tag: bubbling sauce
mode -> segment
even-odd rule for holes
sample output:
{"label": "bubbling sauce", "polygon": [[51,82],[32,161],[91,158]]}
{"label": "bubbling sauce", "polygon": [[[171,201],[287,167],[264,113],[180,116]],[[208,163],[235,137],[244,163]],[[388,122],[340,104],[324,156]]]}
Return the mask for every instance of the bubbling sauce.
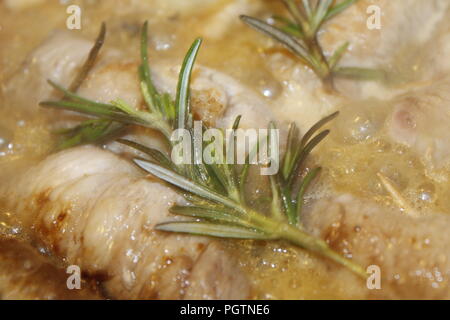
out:
{"label": "bubbling sauce", "polygon": [[[388,103],[373,99],[368,101],[352,102],[342,108],[339,118],[330,126],[332,133],[314,153],[312,163],[322,166],[324,170],[319,181],[307,197],[309,201],[322,197],[334,190],[377,201],[387,206],[395,206],[390,196],[377,178],[377,173],[381,172],[393,181],[404,197],[417,209],[441,212],[450,212],[450,191],[448,187],[448,171],[443,182],[434,181],[427,173],[419,158],[405,147],[390,142],[384,129],[387,115],[391,107]],[[309,253],[279,242],[223,241],[224,245],[236,256],[242,269],[248,273],[254,288],[254,298],[271,299],[312,299],[361,298],[367,295],[363,282],[359,284],[347,270],[330,272],[329,263]],[[102,20],[108,25],[107,46],[119,47],[128,56],[138,58],[139,32],[142,22],[148,18],[150,25],[152,49],[150,55],[151,60],[172,59],[179,63],[191,42],[204,31],[204,24],[232,1],[208,1],[204,8],[188,14],[175,11],[168,14],[164,9],[163,1],[155,1],[161,5],[151,10],[132,10],[132,6],[126,10],[126,1],[116,9],[116,1],[73,1],[83,6],[83,29],[75,32],[94,40]],[[219,39],[207,38],[199,56],[198,63],[229,74],[257,92],[265,99],[275,99],[280,93],[281,87],[266,66],[264,49],[268,44],[268,40],[236,21]],[[31,116],[24,113],[8,97],[0,96],[0,167],[3,179],[13,179],[22,169],[35,163],[51,153],[55,140],[50,128],[51,119],[45,116],[45,110]],[[66,16],[65,6],[58,1],[50,1],[11,14],[0,1],[0,82],[1,86],[17,70],[29,52],[35,47],[55,28],[64,28]],[[279,6],[265,1],[262,11],[266,13],[279,10]],[[268,193],[263,183],[255,191],[263,193]],[[4,216],[11,220],[11,212],[3,212]],[[259,206],[264,207],[264,203],[258,197]],[[6,219],[0,220],[0,224],[6,224]]]}

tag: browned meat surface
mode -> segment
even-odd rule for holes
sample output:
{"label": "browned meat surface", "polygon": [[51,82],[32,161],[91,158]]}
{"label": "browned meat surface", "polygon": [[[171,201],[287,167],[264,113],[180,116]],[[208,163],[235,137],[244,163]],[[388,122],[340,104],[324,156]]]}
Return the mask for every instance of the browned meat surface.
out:
{"label": "browned meat surface", "polygon": [[[64,30],[66,15],[64,3],[39,0],[0,0],[0,68],[6,72],[0,74],[0,213],[7,212],[30,242],[41,244],[48,256],[42,255],[31,245],[21,240],[0,236],[0,298],[40,299],[95,298],[99,296],[86,285],[82,291],[66,290],[67,274],[62,266],[78,265],[87,281],[97,281],[103,297],[126,299],[175,299],[320,298],[325,297],[450,299],[449,226],[450,119],[449,36],[450,0],[360,0],[324,25],[318,37],[327,57],[347,40],[351,44],[338,65],[380,68],[388,73],[387,81],[376,82],[336,79],[337,94],[326,93],[317,75],[276,43],[244,25],[238,18],[241,13],[267,20],[273,14],[288,15],[281,2],[268,0],[165,0],[77,1],[83,8],[83,30]],[[99,27],[98,16],[107,21],[108,35],[96,64],[78,91],[80,95],[105,103],[120,97],[135,108],[143,107],[137,74],[140,26],[144,20],[149,19],[149,48],[152,77],[157,88],[174,95],[182,58],[193,39],[201,35],[204,40],[192,77],[192,111],[211,126],[229,128],[237,115],[242,115],[241,127],[265,128],[270,120],[276,121],[283,141],[288,122],[295,121],[302,134],[321,118],[337,110],[342,114],[330,125],[332,132],[305,163],[309,168],[319,164],[324,168],[315,185],[307,191],[304,218],[306,228],[327,241],[333,249],[364,266],[377,265],[381,270],[381,290],[368,290],[362,281],[345,269],[319,256],[282,242],[224,242],[208,238],[156,232],[153,227],[160,222],[178,219],[167,212],[174,202],[183,202],[182,197],[160,181],[145,175],[129,162],[130,149],[112,141],[102,148],[84,146],[54,154],[54,127],[68,127],[86,118],[72,113],[39,109],[38,101],[59,97],[47,83],[48,78],[66,87],[71,83],[87,56]],[[162,150],[166,147],[158,135],[149,129],[131,128],[125,137]],[[416,215],[392,207],[395,202],[377,178],[378,173],[386,174]],[[267,193],[256,206],[263,207],[270,201],[269,189],[258,177],[251,176],[248,190],[256,198]],[[372,4],[381,10],[381,29],[371,30],[367,27],[368,9]]]}
{"label": "browned meat surface", "polygon": [[450,299],[450,294],[449,282],[450,278],[450,254],[448,229],[450,225],[450,216],[436,213],[417,218],[410,217],[400,211],[387,209],[366,201],[359,200],[349,194],[341,196],[318,202],[313,209],[305,218],[306,226],[317,235],[323,238],[337,251],[365,266],[376,265],[381,269],[381,290],[368,292],[368,296],[379,296],[396,299]]}

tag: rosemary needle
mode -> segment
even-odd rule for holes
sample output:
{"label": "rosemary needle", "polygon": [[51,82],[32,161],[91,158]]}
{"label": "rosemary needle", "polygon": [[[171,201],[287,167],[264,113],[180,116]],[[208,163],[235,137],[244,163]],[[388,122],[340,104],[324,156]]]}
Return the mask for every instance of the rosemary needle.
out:
{"label": "rosemary needle", "polygon": [[[67,129],[57,130],[61,137],[56,149],[61,150],[78,145],[92,143],[101,143],[118,136],[125,131],[126,126],[120,123],[107,119],[89,119],[74,127]],[[75,96],[69,94],[77,91],[87,77],[89,73],[94,66],[101,49],[104,43],[106,34],[106,24],[103,22],[96,40],[84,64],[67,90],[60,90],[61,88],[57,89],[65,94],[60,102],[69,101]],[[51,82],[52,86],[56,87],[57,85]]]}
{"label": "rosemary needle", "polygon": [[[169,221],[156,226],[156,230],[225,238],[264,240],[283,240],[331,260],[347,268],[363,278],[367,274],[362,267],[329,248],[326,242],[313,236],[304,230],[301,219],[301,211],[306,190],[318,174],[321,168],[314,168],[302,177],[301,173],[305,159],[318,143],[328,135],[329,131],[320,129],[327,123],[336,117],[338,113],[334,113],[315,124],[301,139],[297,128],[294,124],[290,126],[287,151],[282,162],[282,169],[275,175],[270,177],[272,196],[271,214],[260,212],[249,206],[245,190],[249,168],[249,156],[245,165],[225,164],[217,161],[210,164],[194,162],[194,153],[199,150],[194,150],[190,164],[177,164],[164,153],[128,140],[118,140],[119,142],[139,150],[147,155],[149,159],[134,159],[136,165],[169,184],[184,196],[188,205],[174,205],[169,211],[173,214],[194,218],[189,221]],[[65,94],[66,100],[41,102],[42,106],[75,111],[97,117],[93,121],[109,121],[123,125],[137,125],[152,128],[162,133],[167,139],[169,145],[173,150],[174,144],[170,139],[171,134],[180,127],[193,132],[193,117],[190,107],[190,80],[193,68],[201,43],[201,39],[196,39],[188,51],[180,70],[175,101],[166,93],[158,92],[152,82],[148,64],[147,41],[147,22],[143,28],[141,39],[141,64],[139,68],[140,85],[147,109],[143,111],[134,109],[119,99],[112,103],[107,104],[95,102],[84,98],[52,82],[48,82],[55,88]],[[226,158],[225,151],[215,148],[214,152],[221,160]],[[239,128],[240,116],[234,122],[233,129]],[[194,134],[191,134],[192,145],[196,146]],[[221,131],[223,141],[226,133]],[[273,129],[275,124],[270,124],[269,129]],[[204,125],[203,132],[209,129]]]}
{"label": "rosemary needle", "polygon": [[385,189],[386,189],[391,196],[395,204],[404,212],[408,215],[414,217],[418,217],[419,213],[414,209],[402,195],[400,191],[396,188],[393,182],[387,177],[380,172],[377,175]]}
{"label": "rosemary needle", "polygon": [[106,24],[103,22],[98,36],[93,47],[92,48],[85,63],[82,67],[80,71],[75,79],[69,87],[69,91],[76,92],[79,88],[88,75],[90,71],[93,67],[96,61],[98,55],[104,43],[105,38],[106,34]]}

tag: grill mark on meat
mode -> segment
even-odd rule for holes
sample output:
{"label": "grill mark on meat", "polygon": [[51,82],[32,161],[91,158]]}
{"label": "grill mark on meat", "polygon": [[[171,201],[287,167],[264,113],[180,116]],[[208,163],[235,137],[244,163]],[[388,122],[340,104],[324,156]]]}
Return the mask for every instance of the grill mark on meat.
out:
{"label": "grill mark on meat", "polygon": [[[31,228],[34,229],[37,234],[37,238],[41,240],[56,256],[60,256],[61,252],[58,243],[59,238],[58,233],[58,223],[53,224],[49,229],[41,217],[41,216],[45,214],[45,210],[47,206],[51,204],[50,197],[52,190],[49,188],[44,191],[37,194],[33,200],[32,200],[36,206],[36,210],[38,218]],[[59,213],[65,215],[68,213]]]}
{"label": "grill mark on meat", "polygon": [[102,270],[98,270],[100,271],[82,271],[82,275],[84,278],[88,278],[94,280],[99,283],[101,283],[111,279],[111,275],[109,275],[106,271]]}
{"label": "grill mark on meat", "polygon": [[344,223],[345,215],[345,211],[342,205],[339,205],[339,212],[334,222],[327,227],[323,232],[322,236],[329,246],[335,250],[340,251],[342,250],[342,244],[343,240],[347,239],[349,235],[346,231],[346,227]]}
{"label": "grill mark on meat", "polygon": [[[66,207],[62,208],[50,225],[46,224],[45,215],[48,209],[52,204],[50,197],[53,189],[49,188],[44,191],[37,194],[33,201],[36,206],[36,214],[37,218],[31,227],[35,231],[40,242],[43,242],[53,253],[55,255],[59,257],[63,257],[63,253],[59,246],[61,239],[61,232],[66,220],[70,215],[71,207]],[[75,236],[74,239],[76,241]]]}

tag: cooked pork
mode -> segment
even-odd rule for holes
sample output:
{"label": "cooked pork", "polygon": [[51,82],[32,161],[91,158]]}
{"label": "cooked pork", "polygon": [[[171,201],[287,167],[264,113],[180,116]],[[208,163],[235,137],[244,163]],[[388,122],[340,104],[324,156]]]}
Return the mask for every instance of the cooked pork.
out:
{"label": "cooked pork", "polygon": [[448,286],[450,278],[448,236],[447,230],[450,225],[450,220],[447,214],[430,213],[420,218],[407,216],[407,213],[381,207],[376,204],[359,200],[350,195],[342,195],[322,200],[313,206],[313,210],[304,217],[306,226],[329,243],[332,248],[367,267],[373,265],[380,268],[381,284],[380,290],[367,291],[367,296],[380,297],[395,299],[450,299],[450,292]]}
{"label": "cooked pork", "polygon": [[[377,83],[336,78],[337,93],[327,93],[317,75],[284,49],[245,26],[237,17],[242,13],[273,22],[272,13],[288,16],[287,10],[275,1],[221,0],[81,1],[84,22],[82,30],[62,30],[66,16],[64,3],[32,0],[0,2],[0,66],[17,71],[10,77],[0,76],[0,213],[7,212],[18,226],[16,238],[0,234],[0,298],[43,299],[87,298],[150,299],[201,299],[294,298],[321,297],[321,290],[333,292],[333,297],[413,299],[450,299],[449,239],[446,230],[450,227],[448,185],[450,163],[449,128],[450,119],[449,40],[450,2],[446,0],[360,0],[322,26],[319,39],[327,57],[346,41],[351,44],[338,65],[378,68],[385,74]],[[137,72],[138,64],[139,25],[149,18],[150,67],[155,86],[174,97],[183,54],[197,35],[205,39],[192,76],[191,100],[194,116],[212,127],[230,128],[238,114],[242,116],[241,127],[258,129],[275,120],[282,133],[279,141],[284,141],[288,122],[296,122],[302,135],[319,120],[337,110],[341,111],[340,118],[330,125],[333,132],[305,164],[308,170],[317,165],[324,167],[317,183],[308,190],[302,221],[306,230],[327,242],[331,248],[364,268],[375,264],[381,270],[381,290],[368,290],[365,282],[335,263],[283,242],[230,242],[204,237],[161,232],[154,229],[157,223],[182,219],[169,213],[169,207],[175,203],[185,203],[184,198],[161,180],[148,176],[129,161],[133,155],[143,156],[116,142],[109,142],[103,146],[82,146],[54,153],[54,128],[71,127],[86,117],[69,112],[55,112],[37,107],[41,100],[62,98],[47,82],[48,78],[68,88],[87,57],[101,20],[106,20],[109,31],[106,42],[93,68],[77,92],[81,96],[104,103],[120,98],[136,109],[144,108]],[[270,188],[262,178],[251,175],[249,182],[250,206],[269,208]],[[123,137],[166,151],[166,146],[160,135],[149,129],[132,127]],[[82,291],[67,290],[65,267],[79,265],[86,283]],[[23,35],[15,37],[16,21],[30,21],[28,31],[38,44],[33,50],[19,43],[29,39]],[[376,11],[368,11],[369,6],[381,9],[381,29],[368,28],[367,21]],[[387,191],[376,175],[380,172],[392,179],[396,194]],[[56,16],[41,31],[39,18],[47,11]],[[404,208],[395,208],[397,196],[414,210],[414,217]],[[27,57],[21,65],[14,63],[16,56]],[[309,273],[300,277],[297,271]]]}
{"label": "cooked pork", "polygon": [[430,169],[439,169],[450,164],[450,133],[448,129],[448,125],[450,120],[450,83],[448,79],[431,82],[428,86],[414,90],[399,97],[394,100],[394,106],[391,117],[388,121],[389,134],[393,140],[406,145],[417,153],[427,164]]}
{"label": "cooked pork", "polygon": [[[37,104],[44,99],[51,97],[53,90],[47,83],[48,78],[65,86],[69,86],[71,81],[75,78],[75,73],[85,60],[92,46],[91,42],[78,37],[72,37],[72,41],[67,41],[68,33],[61,31],[57,31],[46,40],[30,54],[20,69],[8,83],[4,89],[4,94],[8,96],[13,95],[17,105],[23,108],[27,108],[32,112],[38,111]],[[26,96],[17,91],[17,87],[32,93]]]}
{"label": "cooked pork", "polygon": [[[32,111],[37,110],[37,102],[58,97],[47,82],[48,79],[67,87],[75,77],[77,72],[87,58],[90,49],[94,43],[68,33],[60,31],[52,35],[29,56],[23,68],[8,84],[5,94],[20,88],[32,88],[32,96],[22,97],[18,96],[18,100],[23,102],[23,106]],[[230,127],[237,116],[242,113],[244,127],[266,127],[268,122],[272,119],[267,103],[250,90],[234,79],[220,72],[199,66],[199,71],[194,75],[193,84],[194,103],[193,107],[205,120],[214,123],[217,119],[226,128]],[[118,50],[110,49],[100,56],[96,65],[82,85],[78,92],[82,96],[96,101],[108,103],[119,98],[138,109],[143,100],[140,92],[137,74],[138,62],[124,58]],[[155,72],[154,76],[159,87],[163,90],[174,94],[179,69],[179,65],[168,64],[164,62],[152,67]]]}
{"label": "cooked pork", "polygon": [[100,280],[108,295],[115,298],[166,299],[192,298],[213,299],[245,299],[251,296],[249,285],[231,258],[221,251],[220,246],[205,238],[164,234],[153,230],[154,225],[169,220],[168,207],[181,197],[159,182],[142,176],[141,172],[131,164],[109,152],[90,146],[76,148],[53,155],[9,184],[3,186],[0,193],[5,198],[6,206],[15,212],[26,230],[46,245],[57,256],[64,259],[68,264],[78,265],[84,273]]}
{"label": "cooked pork", "polygon": [[[327,28],[322,37],[325,45],[331,49],[335,49],[342,44],[342,39],[347,39],[351,44],[350,54],[344,56],[343,64],[355,64],[355,60],[364,64],[379,67],[381,63],[385,63],[398,54],[398,50],[405,50],[407,46],[423,44],[427,41],[441,21],[445,19],[445,12],[449,5],[447,0],[432,0],[428,1],[414,0],[399,1],[381,0],[362,0],[351,7],[342,14],[335,17]],[[379,19],[371,19],[369,19],[379,13]],[[374,24],[379,21],[379,26]]]}

